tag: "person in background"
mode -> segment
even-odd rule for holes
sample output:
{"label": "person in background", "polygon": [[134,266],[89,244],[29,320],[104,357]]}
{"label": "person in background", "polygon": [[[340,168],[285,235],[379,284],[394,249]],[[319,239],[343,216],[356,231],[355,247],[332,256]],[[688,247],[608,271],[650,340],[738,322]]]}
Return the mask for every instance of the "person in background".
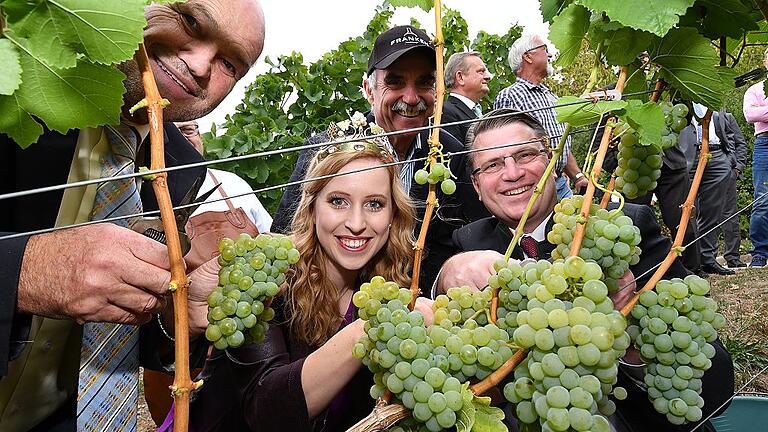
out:
{"label": "person in background", "polygon": [[[752,178],[754,190],[754,200],[750,220],[750,238],[752,245],[750,267],[765,267],[768,262],[768,196],[763,196],[768,194],[768,101],[764,92],[764,80],[751,86],[745,93],[743,103],[743,110],[745,118],[749,123],[754,123],[756,137],[754,144],[752,163]],[[762,64],[768,67],[768,50],[765,50]]]}
{"label": "person in background", "polygon": [[[215,185],[220,183],[220,188],[207,198],[205,203],[195,210],[191,217],[210,211],[224,212],[231,209],[230,205],[236,208],[242,208],[260,233],[268,232],[272,223],[272,218],[253,192],[252,188],[243,178],[232,172],[208,168],[207,176],[200,189],[200,195],[212,189]],[[181,132],[200,154],[204,154],[203,144],[197,122],[193,121],[176,123]],[[229,197],[228,201],[223,199],[222,191]]]}
{"label": "person in background", "polygon": [[[508,58],[509,63],[517,77],[515,83],[499,92],[494,103],[494,109],[505,108],[511,108],[521,111],[536,110],[529,113],[543,125],[549,135],[557,143],[565,129],[565,125],[557,121],[554,106],[559,98],[548,87],[541,83],[547,76],[551,76],[553,72],[547,46],[542,37],[537,35],[524,35],[515,41],[510,48]],[[566,142],[561,158],[556,163],[555,170],[557,177],[557,195],[559,200],[573,195],[568,179],[573,182],[575,191],[580,191],[588,185],[589,180],[581,171],[576,160],[571,151],[571,141],[570,136]]]}
{"label": "person in background", "polygon": [[[212,354],[202,375],[206,385],[193,393],[190,422],[196,432],[219,431],[248,431],[271,432],[296,431],[344,431],[371,412],[375,403],[368,393],[374,377],[352,353],[352,347],[364,333],[364,323],[350,299],[361,283],[379,275],[402,286],[409,286],[412,261],[414,210],[401,184],[396,166],[381,166],[394,160],[385,139],[371,140],[362,140],[322,148],[312,158],[306,174],[307,179],[369,168],[373,169],[305,183],[293,220],[290,233],[301,256],[283,294],[275,298],[276,315],[263,342]],[[431,322],[431,301],[420,297],[415,306]]]}
{"label": "person in background", "polygon": [[[701,271],[708,274],[731,275],[735,273],[732,269],[721,266],[716,260],[720,228],[714,228],[723,221],[727,200],[726,194],[733,172],[733,160],[731,155],[736,151],[737,133],[743,141],[735,118],[724,110],[713,113],[709,126],[709,150],[711,157],[707,164],[697,193],[695,209],[698,235],[700,235]],[[691,124],[681,131],[679,137],[679,146],[691,153],[687,157],[690,162],[690,175],[692,179],[698,161],[702,135],[701,127],[696,118],[701,118],[706,112],[706,107],[697,103],[692,103],[695,114],[691,119]],[[738,246],[735,251],[738,257]]]}
{"label": "person in background", "polygon": [[[482,108],[478,102],[489,92],[488,83],[492,77],[482,59],[479,52],[471,51],[467,52],[455,53],[449,58],[445,68],[445,84],[450,93],[443,106],[442,123],[446,124],[459,121],[480,118],[482,114]],[[471,123],[465,123],[442,128],[463,143]]]}

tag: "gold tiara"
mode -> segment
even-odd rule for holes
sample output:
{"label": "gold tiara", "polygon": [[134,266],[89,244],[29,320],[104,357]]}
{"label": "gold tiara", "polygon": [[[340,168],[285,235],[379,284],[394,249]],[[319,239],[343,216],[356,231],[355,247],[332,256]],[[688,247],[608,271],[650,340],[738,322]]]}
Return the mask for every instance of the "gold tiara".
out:
{"label": "gold tiara", "polygon": [[[387,137],[379,136],[371,136],[384,133],[383,129],[375,123],[368,123],[365,115],[359,112],[355,112],[351,119],[331,124],[327,130],[328,137],[332,140],[344,140],[344,142],[331,142],[319,150],[316,156],[319,161],[336,152],[358,152],[368,150],[378,153],[383,161],[388,163],[395,161],[394,150]],[[346,141],[349,139],[353,139],[353,141]]]}

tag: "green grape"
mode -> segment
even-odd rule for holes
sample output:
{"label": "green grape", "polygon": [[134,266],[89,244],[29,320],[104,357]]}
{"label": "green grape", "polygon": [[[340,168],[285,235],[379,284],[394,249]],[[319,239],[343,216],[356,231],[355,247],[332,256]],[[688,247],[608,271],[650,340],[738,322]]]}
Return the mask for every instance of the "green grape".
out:
{"label": "green grape", "polygon": [[665,415],[672,424],[682,424],[701,420],[701,408],[704,402],[700,395],[701,383],[700,378],[711,365],[708,356],[715,356],[715,351],[708,341],[718,337],[712,323],[717,317],[716,311],[717,306],[713,299],[701,297],[710,291],[708,281],[692,275],[684,279],[662,280],[657,283],[654,291],[641,294],[640,302],[647,308],[648,316],[656,315],[649,319],[642,314],[633,312],[634,325],[641,334],[634,339],[645,364],[645,382],[650,385],[649,398],[657,412]]}

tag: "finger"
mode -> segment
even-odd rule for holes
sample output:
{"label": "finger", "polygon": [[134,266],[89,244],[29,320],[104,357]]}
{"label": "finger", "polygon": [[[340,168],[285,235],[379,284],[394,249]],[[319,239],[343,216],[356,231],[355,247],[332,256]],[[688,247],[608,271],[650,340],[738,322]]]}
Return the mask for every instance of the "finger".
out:
{"label": "finger", "polygon": [[113,304],[105,304],[92,314],[87,314],[77,318],[76,320],[79,324],[83,324],[86,322],[103,322],[134,325],[141,325],[151,320],[152,314],[148,313],[142,313],[138,314]]}
{"label": "finger", "polygon": [[218,285],[219,279],[218,273],[219,273],[220,266],[216,257],[204,263],[189,275],[190,282],[189,295],[190,300],[205,301],[210,293]]}
{"label": "finger", "polygon": [[144,262],[160,268],[169,269],[170,263],[167,250],[167,246],[138,233],[132,231],[128,229],[123,229],[122,238],[122,242],[126,245],[128,249],[135,257]]}
{"label": "finger", "polygon": [[164,310],[167,304],[167,297],[155,295],[126,285],[124,289],[116,290],[109,295],[108,302],[113,305],[129,312],[135,315],[159,313]]}

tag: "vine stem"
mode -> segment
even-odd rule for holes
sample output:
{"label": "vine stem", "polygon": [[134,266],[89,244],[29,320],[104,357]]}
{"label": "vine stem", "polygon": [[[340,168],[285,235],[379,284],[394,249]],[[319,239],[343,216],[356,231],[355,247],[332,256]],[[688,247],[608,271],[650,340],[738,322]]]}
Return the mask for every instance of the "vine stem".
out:
{"label": "vine stem", "polygon": [[[605,127],[590,175],[590,180],[583,198],[583,203],[580,211],[580,215],[573,238],[569,256],[578,256],[582,243],[585,231],[585,227],[589,217],[590,209],[596,188],[595,184],[595,180],[599,178],[604,161],[611,138],[613,127],[608,125],[614,121],[615,117],[610,117]],[[623,65],[615,88],[619,92],[623,92],[627,76],[627,67]]]}
{"label": "vine stem", "polygon": [[[182,251],[172,204],[167,184],[167,172],[156,174],[152,182],[153,189],[156,196],[166,237],[170,263],[171,279],[169,284],[173,299],[175,344],[175,376],[171,389],[175,404],[174,413],[174,432],[184,432],[188,431],[189,415],[189,393],[196,388],[190,377],[189,356],[189,333],[187,296],[190,282],[186,274]],[[162,110],[164,103],[159,93],[149,62],[145,47],[142,43],[134,56],[140,68],[147,102],[147,109],[150,129],[151,157],[151,170],[159,170],[165,168],[165,160]]]}
{"label": "vine stem", "polygon": [[681,254],[684,237],[690,219],[698,189],[701,182],[706,165],[710,158],[709,145],[709,126],[712,115],[712,111],[708,109],[701,122],[702,128],[702,144],[699,158],[693,181],[686,200],[682,207],[682,213],[679,227],[673,244],[669,252],[662,263],[649,280],[621,310],[621,312],[624,316],[628,316],[643,292],[653,289],[658,281],[661,279],[677,257]]}
{"label": "vine stem", "polygon": [[761,12],[765,20],[768,20],[768,3],[764,0],[753,0],[754,3]]}
{"label": "vine stem", "polygon": [[[441,0],[434,0],[435,24],[435,39],[434,43],[436,55],[436,101],[433,121],[435,126],[439,126],[441,122],[445,89],[443,66],[444,54],[444,42],[441,19]],[[426,207],[415,249],[413,270],[410,289],[413,294],[409,309],[413,310],[416,300],[420,293],[419,284],[419,276],[424,247],[429,224],[437,202],[436,197],[436,184],[430,184],[426,203]],[[430,168],[436,163],[436,154],[434,150],[440,148],[439,136],[440,128],[436,127],[432,129],[429,141],[430,150],[429,157],[429,164]]]}

